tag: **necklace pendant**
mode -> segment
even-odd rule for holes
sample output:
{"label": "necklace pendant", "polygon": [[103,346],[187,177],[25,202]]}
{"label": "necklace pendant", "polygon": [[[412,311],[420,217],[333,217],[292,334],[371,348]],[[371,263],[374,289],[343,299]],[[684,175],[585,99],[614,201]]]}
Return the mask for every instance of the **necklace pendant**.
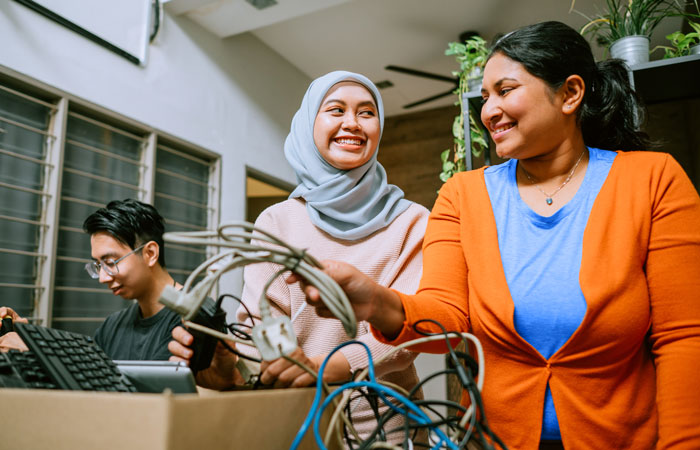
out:
{"label": "necklace pendant", "polygon": [[548,205],[552,205],[553,203],[553,199],[551,197],[547,197],[546,200],[546,204]]}

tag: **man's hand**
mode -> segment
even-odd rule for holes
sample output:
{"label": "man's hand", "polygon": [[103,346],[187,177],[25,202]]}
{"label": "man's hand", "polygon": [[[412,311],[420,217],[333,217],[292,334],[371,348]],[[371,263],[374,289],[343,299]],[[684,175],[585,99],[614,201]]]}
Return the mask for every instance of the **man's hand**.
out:
{"label": "man's hand", "polygon": [[11,349],[14,349],[27,352],[28,348],[24,342],[16,332],[10,332],[0,337],[0,352],[5,352]]}
{"label": "man's hand", "polygon": [[28,323],[28,320],[18,315],[12,308],[4,306],[0,306],[0,319],[4,318],[9,316],[13,321],[14,322],[24,323]]}
{"label": "man's hand", "polygon": [[[218,342],[210,367],[197,373],[196,378],[197,384],[206,388],[218,390],[222,390],[230,388],[237,384],[241,384],[242,380],[235,367],[238,358],[223,346],[222,342]],[[173,329],[172,334],[174,340],[168,344],[168,348],[172,355],[169,361],[185,361],[188,365],[193,355],[193,351],[189,346],[193,341],[193,336],[184,328],[180,326]],[[229,346],[234,346],[230,342]]]}
{"label": "man's hand", "polygon": [[[0,351],[4,352],[13,349],[24,351],[28,350],[27,346],[16,332],[10,332],[0,337]],[[18,315],[12,308],[3,306],[0,309],[0,319],[7,317],[11,318],[13,322],[24,323],[28,323],[28,320]]]}

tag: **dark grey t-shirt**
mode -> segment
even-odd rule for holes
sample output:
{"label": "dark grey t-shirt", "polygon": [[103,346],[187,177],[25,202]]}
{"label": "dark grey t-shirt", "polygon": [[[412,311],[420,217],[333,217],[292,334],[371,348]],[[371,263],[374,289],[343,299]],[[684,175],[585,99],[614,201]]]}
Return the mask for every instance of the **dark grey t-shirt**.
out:
{"label": "dark grey t-shirt", "polygon": [[97,330],[94,337],[96,342],[112,360],[168,360],[171,355],[167,347],[172,338],[171,333],[172,329],[181,324],[181,317],[170,309],[164,307],[155,315],[145,319],[141,317],[139,305],[135,303],[125,309],[111,314]]}

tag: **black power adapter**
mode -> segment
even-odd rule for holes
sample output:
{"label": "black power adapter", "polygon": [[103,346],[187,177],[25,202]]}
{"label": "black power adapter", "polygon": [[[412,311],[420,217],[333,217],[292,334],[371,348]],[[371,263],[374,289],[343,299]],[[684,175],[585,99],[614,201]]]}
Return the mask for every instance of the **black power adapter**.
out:
{"label": "black power adapter", "polygon": [[[189,365],[191,370],[194,375],[201,370],[207,369],[210,365],[218,342],[218,338],[194,329],[187,330],[193,335],[194,339],[190,347],[194,352]],[[212,299],[207,298],[200,308],[197,314],[191,321],[195,323],[215,330],[224,333],[226,332],[226,312],[220,308],[220,302],[215,303]]]}
{"label": "black power adapter", "polygon": [[14,328],[12,316],[8,315],[2,318],[2,325],[0,325],[0,336],[2,336],[10,332],[14,331]]}

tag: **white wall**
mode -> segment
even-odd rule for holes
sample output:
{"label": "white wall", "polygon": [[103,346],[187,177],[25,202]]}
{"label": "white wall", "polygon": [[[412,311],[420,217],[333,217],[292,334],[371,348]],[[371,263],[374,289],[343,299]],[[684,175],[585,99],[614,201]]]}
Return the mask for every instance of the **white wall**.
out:
{"label": "white wall", "polygon": [[0,0],[0,65],[85,100],[222,155],[223,162],[222,219],[241,219],[244,215],[245,194],[243,174],[245,164],[294,184],[293,172],[283,157],[282,147],[291,119],[310,80],[293,66],[250,34],[220,40],[187,19],[164,16],[162,32],[151,46],[147,66],[140,67],[12,1]]}
{"label": "white wall", "polygon": [[[246,34],[221,40],[187,19],[165,15],[162,20],[162,29],[155,42],[150,46],[147,65],[138,66],[13,1],[0,0],[0,70],[18,73],[166,133],[222,155],[221,220],[243,219],[245,210],[245,169],[246,165],[289,183],[295,183],[294,173],[286,162],[282,150],[291,119],[298,106],[310,79],[252,35]],[[237,289],[238,281],[230,280],[230,288]]]}

